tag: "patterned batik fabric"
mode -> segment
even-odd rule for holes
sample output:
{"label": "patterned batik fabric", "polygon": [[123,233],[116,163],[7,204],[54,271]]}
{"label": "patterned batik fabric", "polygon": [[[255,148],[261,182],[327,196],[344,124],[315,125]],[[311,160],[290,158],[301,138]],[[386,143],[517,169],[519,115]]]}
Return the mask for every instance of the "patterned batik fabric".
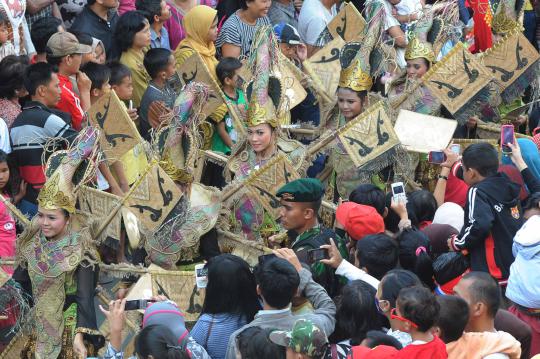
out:
{"label": "patterned batik fabric", "polygon": [[82,233],[71,233],[56,241],[48,241],[43,234],[39,233],[21,249],[21,255],[27,264],[32,286],[36,316],[35,330],[36,336],[36,358],[57,358],[62,348],[62,335],[64,331],[64,320],[63,311],[66,294],[66,281],[68,276],[72,276],[83,258],[83,248],[80,242]]}

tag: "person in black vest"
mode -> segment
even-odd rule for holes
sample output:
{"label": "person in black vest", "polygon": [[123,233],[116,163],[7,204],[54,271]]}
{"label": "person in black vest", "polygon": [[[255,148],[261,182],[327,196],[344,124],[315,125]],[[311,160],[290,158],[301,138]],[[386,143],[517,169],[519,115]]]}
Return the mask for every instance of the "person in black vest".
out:
{"label": "person in black vest", "polygon": [[320,248],[321,245],[330,244],[331,237],[343,256],[348,258],[348,254],[344,240],[331,229],[325,228],[318,222],[318,212],[321,205],[324,192],[322,184],[318,179],[308,178],[303,178],[288,183],[278,190],[276,196],[280,198],[280,218],[281,224],[286,230],[291,245],[301,262],[309,265],[315,281],[325,288],[331,296],[337,295],[341,287],[340,279],[335,274],[335,270],[317,260],[312,260],[309,255],[311,250]]}

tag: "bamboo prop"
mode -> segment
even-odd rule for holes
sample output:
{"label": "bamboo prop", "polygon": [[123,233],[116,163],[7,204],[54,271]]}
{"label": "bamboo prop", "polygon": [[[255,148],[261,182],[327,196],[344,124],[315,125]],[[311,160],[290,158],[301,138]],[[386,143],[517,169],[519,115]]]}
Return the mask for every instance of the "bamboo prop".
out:
{"label": "bamboo prop", "polygon": [[20,212],[20,210],[15,207],[8,199],[4,198],[4,196],[0,195],[0,199],[2,202],[12,214],[16,216],[17,218],[25,227],[29,225],[31,222],[24,214]]}
{"label": "bamboo prop", "polygon": [[[501,131],[501,126],[496,124],[480,124],[480,123],[476,125],[479,129],[495,133],[500,133]],[[531,138],[533,137],[516,132],[515,133],[516,138],[520,138],[533,139]]]}
{"label": "bamboo prop", "polygon": [[228,160],[228,157],[225,155],[209,150],[204,150],[204,156],[213,161],[223,165],[224,166],[225,166]]}
{"label": "bamboo prop", "polygon": [[248,246],[254,249],[262,252],[265,254],[269,254],[273,253],[272,249],[269,248],[261,244],[250,241],[243,240],[241,236],[225,230],[217,229],[218,235],[225,237],[229,240],[239,243],[241,245]]}

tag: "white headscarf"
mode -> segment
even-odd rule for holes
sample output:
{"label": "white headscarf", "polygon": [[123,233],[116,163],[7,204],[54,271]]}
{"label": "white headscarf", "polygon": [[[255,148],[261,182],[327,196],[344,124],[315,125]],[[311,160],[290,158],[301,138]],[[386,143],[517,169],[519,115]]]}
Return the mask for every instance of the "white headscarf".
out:
{"label": "white headscarf", "polygon": [[434,216],[433,223],[443,224],[447,224],[455,228],[459,233],[464,225],[464,211],[462,207],[455,203],[451,202],[446,202],[441,205],[437,210]]}

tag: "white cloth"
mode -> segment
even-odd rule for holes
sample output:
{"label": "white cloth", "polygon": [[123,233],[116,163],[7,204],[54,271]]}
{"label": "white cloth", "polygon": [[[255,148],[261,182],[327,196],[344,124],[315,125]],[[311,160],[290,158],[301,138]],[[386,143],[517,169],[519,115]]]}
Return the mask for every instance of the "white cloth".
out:
{"label": "white cloth", "polygon": [[298,22],[298,31],[304,43],[313,46],[315,45],[321,33],[336,14],[336,8],[334,5],[330,11],[322,4],[320,0],[305,0],[300,11]]}
{"label": "white cloth", "polygon": [[0,119],[0,150],[1,150],[8,154],[11,152],[9,130],[5,121],[1,118]]}
{"label": "white cloth", "polygon": [[344,277],[351,281],[356,280],[362,280],[369,284],[377,290],[379,284],[379,280],[370,275],[361,269],[355,266],[346,260],[344,258],[341,263],[336,270],[336,274]]}
{"label": "white cloth", "polygon": [[421,2],[418,0],[401,0],[398,4],[394,5],[398,14],[401,15],[406,15],[413,14],[421,10],[422,8]]}
{"label": "white cloth", "polygon": [[462,207],[455,203],[451,202],[445,202],[438,208],[434,216],[433,223],[440,224],[446,224],[451,226],[460,232],[464,224],[464,211]]}

